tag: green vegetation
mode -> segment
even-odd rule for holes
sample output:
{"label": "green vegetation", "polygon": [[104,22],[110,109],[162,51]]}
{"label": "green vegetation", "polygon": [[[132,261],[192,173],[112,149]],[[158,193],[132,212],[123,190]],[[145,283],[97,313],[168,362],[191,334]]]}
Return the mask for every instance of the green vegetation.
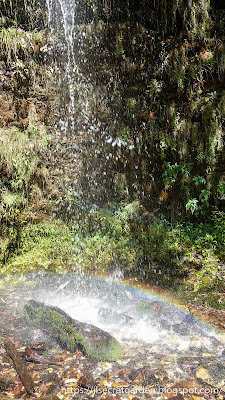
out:
{"label": "green vegetation", "polygon": [[[104,160],[108,174],[112,173],[115,185],[114,190],[123,198],[129,201],[140,200],[148,210],[163,213],[172,223],[183,217],[204,219],[216,207],[224,210],[225,177],[224,172],[224,94],[222,82],[224,75],[224,31],[221,27],[217,10],[214,15],[209,1],[198,1],[192,2],[181,1],[172,3],[156,2],[152,6],[152,14],[159,16],[160,26],[156,28],[151,18],[149,24],[143,20],[143,24],[132,24],[122,21],[103,24],[101,32],[97,28],[88,31],[92,39],[91,53],[96,52],[96,64],[100,66],[101,78],[98,69],[92,77],[97,82],[107,82],[109,76],[117,76],[120,83],[112,93],[114,101],[104,97],[104,113],[96,112],[96,118],[104,121],[107,114],[109,138],[97,157],[94,145],[91,159],[89,146],[86,158],[87,170],[92,170],[94,158],[97,170],[99,160]],[[183,19],[183,26],[176,26],[178,15]],[[160,28],[165,29],[163,35],[159,34]],[[178,33],[173,35],[172,31],[177,27]],[[168,21],[163,26],[163,22],[167,15]]]}
{"label": "green vegetation", "polygon": [[41,269],[57,271],[76,270],[103,272],[109,271],[116,268],[130,268],[134,265],[135,259],[135,252],[131,245],[130,227],[125,215],[114,217],[111,212],[86,212],[82,215],[78,209],[78,219],[72,223],[66,223],[60,220],[47,221],[26,225],[20,235],[20,243],[19,248],[2,270],[4,272],[27,272]]}
{"label": "green vegetation", "polygon": [[225,268],[224,264],[225,256],[225,217],[224,212],[215,211],[213,214],[211,223],[204,223],[196,224],[186,223],[182,225],[178,224],[172,231],[175,242],[184,249],[184,255],[182,261],[185,266],[189,266],[187,270],[188,274],[182,282],[181,286],[178,289],[179,294],[188,298],[199,304],[207,304],[220,309],[224,309],[225,305],[225,289],[224,285],[225,277]]}
{"label": "green vegetation", "polygon": [[41,270],[61,272],[72,271],[77,271],[101,273],[108,273],[119,268],[123,270],[127,277],[134,277],[177,291],[179,295],[185,296],[198,304],[204,302],[218,308],[224,307],[224,268],[222,263],[225,257],[224,251],[225,233],[224,224],[225,218],[222,212],[214,212],[214,220],[209,223],[194,224],[188,223],[171,225],[164,220],[150,220],[138,203],[132,204],[122,204],[111,210],[89,209],[80,208],[76,205],[73,221],[52,220],[27,224],[20,234],[18,249],[11,256],[10,260],[2,266],[2,272],[22,273]]}
{"label": "green vegetation", "polygon": [[30,124],[27,130],[22,132],[15,128],[9,129],[1,129],[0,146],[0,162],[1,168],[0,193],[0,221],[1,225],[0,232],[1,236],[0,247],[0,260],[5,264],[18,246],[20,241],[20,236],[24,226],[35,217],[34,213],[46,206],[46,201],[44,197],[45,190],[48,182],[48,170],[43,164],[42,159],[42,155],[48,143],[48,138],[43,127],[36,127]]}
{"label": "green vegetation", "polygon": [[42,46],[46,41],[46,33],[43,31],[24,31],[23,29],[14,27],[4,28],[4,27],[0,29],[0,55],[1,59],[6,58],[7,64],[10,65],[12,61],[17,61],[22,58],[22,59],[26,59],[30,57],[30,53],[34,51],[34,46],[36,45]]}
{"label": "green vegetation", "polygon": [[46,24],[45,19],[46,18],[45,11],[45,3],[41,0],[31,0],[29,3],[25,0],[0,0],[0,24],[6,27],[13,26],[17,26],[15,27],[21,26],[26,29],[33,29],[42,27]]}

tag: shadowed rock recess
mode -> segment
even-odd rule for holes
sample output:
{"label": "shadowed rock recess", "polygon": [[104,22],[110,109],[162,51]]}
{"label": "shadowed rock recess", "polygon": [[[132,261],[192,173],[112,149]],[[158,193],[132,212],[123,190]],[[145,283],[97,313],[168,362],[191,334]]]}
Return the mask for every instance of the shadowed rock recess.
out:
{"label": "shadowed rock recess", "polygon": [[[98,1],[77,1],[71,8],[73,13],[68,17],[67,38],[63,34],[65,21],[60,13],[60,5],[56,2],[33,2],[28,8],[23,1],[15,2],[15,12],[6,1],[2,3],[2,29],[11,29],[12,21],[27,31],[35,28],[42,29],[48,27],[47,14],[55,39],[47,37],[33,38],[30,49],[26,48],[26,58],[34,64],[38,62],[47,73],[41,84],[48,84],[43,93],[45,97],[45,122],[51,134],[51,143],[48,155],[50,175],[58,186],[52,190],[52,198],[58,198],[69,191],[102,205],[114,199],[140,199],[148,209],[156,211],[161,210],[174,220],[185,214],[185,205],[189,203],[189,211],[198,208],[206,215],[209,206],[224,206],[224,93],[222,84],[224,77],[224,5],[222,1],[191,0],[149,1],[123,3],[118,0],[103,4]],[[31,64],[26,70],[21,63],[25,63],[22,44],[16,53],[12,51],[13,73],[8,65],[4,65],[4,84],[7,88],[8,104],[12,103],[4,118],[4,126],[22,125],[28,126],[32,114],[29,107],[34,103],[31,87],[34,83],[31,73]],[[39,121],[39,108],[44,96],[35,101],[36,113],[32,120]],[[55,120],[49,121],[48,115],[55,111]],[[53,101],[57,86],[58,102]],[[2,51],[8,50],[2,38]],[[59,69],[53,71],[53,59]],[[17,31],[17,40],[23,33]],[[15,104],[18,110],[16,115],[14,109]],[[21,84],[25,92],[21,94]]]}

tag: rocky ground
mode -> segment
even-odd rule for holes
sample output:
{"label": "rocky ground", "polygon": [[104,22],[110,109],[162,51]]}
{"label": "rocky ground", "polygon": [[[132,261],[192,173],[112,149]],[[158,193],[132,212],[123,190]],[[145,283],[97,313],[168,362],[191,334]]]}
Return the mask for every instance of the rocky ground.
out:
{"label": "rocky ground", "polygon": [[[110,363],[97,361],[87,357],[78,350],[72,354],[59,347],[57,343],[40,330],[27,325],[22,314],[22,305],[35,293],[30,289],[14,288],[7,291],[1,290],[0,299],[1,320],[0,325],[1,344],[0,355],[1,362],[0,371],[0,400],[6,400],[10,398],[31,399],[52,396],[53,399],[105,399],[110,400],[137,399],[185,399],[189,400],[212,399],[224,399],[225,393],[225,357],[224,342],[221,335],[216,334],[212,336],[200,333],[192,328],[188,328],[183,324],[183,333],[181,324],[173,324],[173,329],[163,329],[161,324],[159,335],[150,343],[139,339],[135,340],[127,336],[121,336],[120,341],[124,350],[120,360]],[[26,365],[34,383],[35,393],[28,394],[15,369],[14,363],[8,355],[4,344],[7,338],[13,341],[19,355]],[[165,311],[169,312],[169,306],[161,302],[154,302],[155,318],[159,318],[159,312]],[[137,321],[139,329],[143,329],[141,320]],[[174,319],[172,313],[169,319],[178,321],[178,316]],[[166,319],[161,315],[161,323],[165,323]],[[223,316],[221,311],[218,320]],[[122,325],[118,330],[123,330]]]}

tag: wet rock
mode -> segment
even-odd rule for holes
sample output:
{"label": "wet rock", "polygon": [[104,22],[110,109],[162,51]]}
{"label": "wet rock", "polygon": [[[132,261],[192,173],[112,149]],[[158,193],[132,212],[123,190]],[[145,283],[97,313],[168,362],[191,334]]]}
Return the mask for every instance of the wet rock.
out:
{"label": "wet rock", "polygon": [[214,381],[217,381],[225,379],[225,366],[219,363],[215,363],[215,364],[208,365],[207,369],[210,375]]}
{"label": "wet rock", "polygon": [[57,307],[46,306],[45,304],[32,300],[30,300],[24,307],[24,313],[26,320],[28,323],[39,327],[47,332],[51,336],[57,340],[64,347],[71,352],[75,351],[77,347],[80,347],[85,354],[95,359],[107,361],[115,361],[120,358],[122,350],[120,345],[116,339],[106,332],[92,325],[74,320],[62,310]]}
{"label": "wet rock", "polygon": [[133,369],[128,376],[129,379],[133,381],[137,378],[141,371],[141,369]]}
{"label": "wet rock", "polygon": [[196,373],[196,376],[209,383],[216,382],[218,382],[225,379],[225,365],[214,361],[209,357],[205,361],[202,357],[200,365]]}
{"label": "wet rock", "polygon": [[78,380],[77,385],[83,388],[90,390],[97,386],[97,382],[94,379],[90,372],[87,371],[82,377]]}
{"label": "wet rock", "polygon": [[187,336],[194,335],[199,337],[206,336],[206,334],[198,324],[190,320],[190,322],[185,322],[189,320],[184,319],[180,324],[174,324],[172,327],[173,331],[183,336]]}
{"label": "wet rock", "polygon": [[176,309],[169,305],[160,301],[147,302],[141,301],[137,303],[137,309],[143,314],[148,316],[154,320],[156,322],[162,323],[166,323],[169,325],[178,324],[182,323],[185,318],[185,313]]}
{"label": "wet rock", "polygon": [[187,336],[191,334],[192,328],[191,330],[191,326],[188,326],[190,325],[183,323],[179,323],[181,324],[174,324],[173,327],[174,332],[175,332],[183,336]]}
{"label": "wet rock", "polygon": [[121,325],[131,325],[135,322],[133,318],[122,313],[119,313],[114,310],[107,308],[100,308],[98,312],[98,316],[101,321],[105,323],[111,324],[115,323]]}
{"label": "wet rock", "polygon": [[169,304],[159,301],[155,301],[149,302],[141,301],[137,303],[136,307],[143,316],[149,316],[151,324],[159,324],[161,328],[172,331],[182,336],[196,335],[199,337],[205,336],[207,337],[211,337],[211,340],[217,340],[210,336],[211,332],[210,330],[197,321],[195,317],[175,308]]}
{"label": "wet rock", "polygon": [[192,372],[196,370],[200,364],[201,362],[202,361],[198,358],[192,357],[180,357],[177,362],[180,367],[185,371],[189,372],[189,371],[191,368]]}

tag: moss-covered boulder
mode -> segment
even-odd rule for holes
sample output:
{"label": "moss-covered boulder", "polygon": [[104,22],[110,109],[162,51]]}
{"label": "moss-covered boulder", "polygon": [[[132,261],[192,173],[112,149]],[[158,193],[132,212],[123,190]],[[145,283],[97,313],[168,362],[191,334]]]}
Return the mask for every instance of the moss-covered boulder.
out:
{"label": "moss-covered boulder", "polygon": [[73,319],[58,307],[48,306],[43,303],[31,300],[24,306],[24,316],[29,324],[37,326],[45,331],[56,340],[64,347],[71,352],[75,351],[76,348],[79,348],[88,356],[99,360],[112,362],[118,360],[121,355],[121,346],[118,341],[106,332],[90,324],[80,322]]}

